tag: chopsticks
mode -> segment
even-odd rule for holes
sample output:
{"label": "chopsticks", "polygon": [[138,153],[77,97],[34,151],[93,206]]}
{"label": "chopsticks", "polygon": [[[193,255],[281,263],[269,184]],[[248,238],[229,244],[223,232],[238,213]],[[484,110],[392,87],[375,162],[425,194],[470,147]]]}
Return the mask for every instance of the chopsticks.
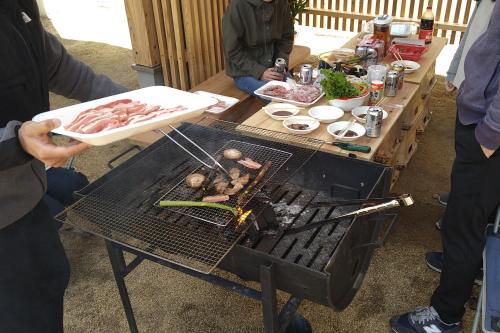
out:
{"label": "chopsticks", "polygon": [[406,64],[400,53],[397,49],[394,49],[392,52],[395,57],[396,58],[398,62],[400,62],[404,69],[405,70],[407,69]]}

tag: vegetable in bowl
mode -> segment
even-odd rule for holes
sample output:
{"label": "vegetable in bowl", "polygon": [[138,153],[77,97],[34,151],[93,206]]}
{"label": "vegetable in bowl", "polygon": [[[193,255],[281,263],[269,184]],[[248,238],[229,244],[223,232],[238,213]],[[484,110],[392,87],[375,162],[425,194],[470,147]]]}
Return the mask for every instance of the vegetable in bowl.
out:
{"label": "vegetable in bowl", "polygon": [[330,69],[322,69],[321,73],[323,77],[320,82],[322,90],[325,94],[327,99],[330,100],[344,98],[351,98],[361,96],[365,94],[368,90],[366,83],[362,82],[351,82],[347,79],[345,74],[342,72],[335,72]]}

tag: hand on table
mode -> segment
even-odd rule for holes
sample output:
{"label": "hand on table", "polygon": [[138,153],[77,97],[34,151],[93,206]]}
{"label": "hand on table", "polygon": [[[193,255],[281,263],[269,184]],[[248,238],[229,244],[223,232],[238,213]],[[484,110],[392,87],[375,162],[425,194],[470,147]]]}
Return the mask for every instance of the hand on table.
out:
{"label": "hand on table", "polygon": [[262,74],[260,79],[264,81],[269,81],[273,80],[282,81],[284,77],[283,75],[275,71],[274,68],[269,68]]}
{"label": "hand on table", "polygon": [[487,148],[481,145],[481,148],[486,157],[489,158],[495,153],[495,151]]}
{"label": "hand on table", "polygon": [[457,89],[453,84],[453,83],[449,81],[445,81],[445,88],[448,93],[451,93]]}
{"label": "hand on table", "polygon": [[60,121],[56,119],[52,119],[40,122],[34,122],[30,121],[23,123],[18,133],[19,142],[26,152],[42,162],[47,166],[56,167],[63,166],[69,158],[82,152],[88,148],[88,145],[77,141],[73,141],[64,146],[56,146],[49,135],[50,131],[60,126]]}

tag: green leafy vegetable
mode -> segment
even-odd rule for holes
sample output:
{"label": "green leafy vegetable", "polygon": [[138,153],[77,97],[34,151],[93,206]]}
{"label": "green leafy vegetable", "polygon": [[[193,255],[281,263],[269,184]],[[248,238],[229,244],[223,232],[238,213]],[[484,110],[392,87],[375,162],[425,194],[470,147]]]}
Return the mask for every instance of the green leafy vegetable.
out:
{"label": "green leafy vegetable", "polygon": [[320,82],[322,89],[325,94],[327,99],[330,100],[340,98],[347,98],[356,97],[360,95],[360,91],[353,86],[347,79],[344,73],[340,72],[335,72],[330,69],[322,69],[321,73],[324,77]]}

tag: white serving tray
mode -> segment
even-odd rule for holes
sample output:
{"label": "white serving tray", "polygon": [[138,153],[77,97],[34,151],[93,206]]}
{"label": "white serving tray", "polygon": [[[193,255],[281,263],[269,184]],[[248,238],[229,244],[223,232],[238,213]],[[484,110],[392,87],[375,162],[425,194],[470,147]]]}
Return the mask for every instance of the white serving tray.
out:
{"label": "white serving tray", "polygon": [[286,99],[277,97],[270,96],[263,94],[263,91],[269,87],[269,86],[276,85],[280,85],[285,87],[289,90],[291,88],[289,84],[285,82],[281,81],[269,81],[269,82],[265,84],[265,85],[258,89],[254,91],[255,95],[256,95],[264,99],[269,100],[276,102],[280,102],[289,103],[298,106],[304,107],[308,107],[313,105],[319,101],[325,94],[322,91],[320,95],[317,99],[310,103],[304,103]]}
{"label": "white serving tray", "polygon": [[210,93],[211,92],[201,91],[197,91],[194,93],[203,96],[211,97],[224,102],[228,105],[226,108],[218,107],[214,106],[207,109],[206,112],[212,113],[215,114],[221,113],[225,111],[233,106],[239,102],[239,99],[222,95]]}
{"label": "white serving tray", "polygon": [[[98,146],[105,145],[117,141],[142,133],[164,127],[169,124],[183,121],[195,117],[218,102],[214,99],[209,97],[183,91],[163,86],[152,86],[79,104],[39,114],[32,119],[35,121],[42,121],[48,119],[56,118],[61,120],[62,125],[51,132],[60,134],[91,145]],[[131,124],[126,126],[92,134],[83,134],[65,130],[63,126],[70,123],[76,118],[79,113],[94,107],[120,99],[130,99],[151,105],[159,105],[166,108],[173,107],[180,105],[186,106],[187,110],[166,114],[150,120],[135,124]]]}

